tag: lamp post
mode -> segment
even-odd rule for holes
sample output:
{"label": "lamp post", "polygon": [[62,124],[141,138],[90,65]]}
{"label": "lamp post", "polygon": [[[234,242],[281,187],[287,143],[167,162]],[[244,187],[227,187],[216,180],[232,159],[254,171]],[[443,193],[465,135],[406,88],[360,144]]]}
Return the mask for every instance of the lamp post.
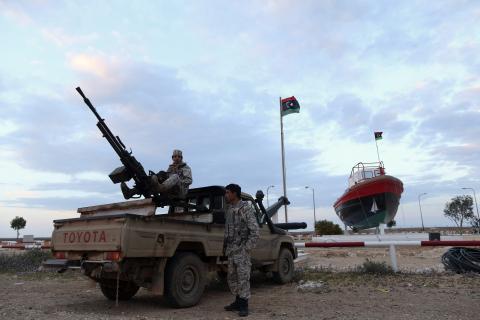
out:
{"label": "lamp post", "polygon": [[315,233],[316,220],[316,216],[315,199],[315,195],[314,188],[307,186],[305,186],[305,189],[310,189],[312,190],[313,202],[314,218],[314,231]]}
{"label": "lamp post", "polygon": [[461,188],[464,190],[472,190],[474,195],[475,205],[476,206],[477,218],[480,219],[480,215],[479,214],[477,202],[475,190],[472,188]]}
{"label": "lamp post", "polygon": [[269,190],[270,188],[274,188],[275,186],[273,185],[271,185],[267,187],[267,209],[269,206]]}
{"label": "lamp post", "polygon": [[423,219],[422,209],[421,208],[421,204],[420,202],[421,196],[425,195],[428,193],[423,193],[418,195],[418,200],[420,212],[422,227],[422,231],[425,231]]}

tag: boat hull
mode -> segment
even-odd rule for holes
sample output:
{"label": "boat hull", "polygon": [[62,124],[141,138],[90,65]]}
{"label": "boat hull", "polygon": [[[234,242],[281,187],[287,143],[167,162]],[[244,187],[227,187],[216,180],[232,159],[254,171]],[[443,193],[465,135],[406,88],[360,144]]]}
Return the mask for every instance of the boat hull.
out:
{"label": "boat hull", "polygon": [[364,229],[377,227],[381,224],[387,224],[393,221],[397,212],[403,188],[402,182],[398,179],[394,177],[385,175],[366,180],[351,187],[337,200],[334,206],[337,215],[345,224],[353,229]]}

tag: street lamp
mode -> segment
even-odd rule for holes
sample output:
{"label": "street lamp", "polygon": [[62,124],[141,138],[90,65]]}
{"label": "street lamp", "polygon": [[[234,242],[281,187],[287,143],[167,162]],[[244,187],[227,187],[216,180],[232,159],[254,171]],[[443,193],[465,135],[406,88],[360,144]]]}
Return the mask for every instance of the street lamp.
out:
{"label": "street lamp", "polygon": [[315,233],[316,220],[315,203],[315,195],[314,188],[307,186],[305,186],[305,189],[311,189],[312,191],[313,198],[313,202],[314,218],[314,231]]}
{"label": "street lamp", "polygon": [[476,210],[478,219],[480,219],[480,215],[479,214],[477,202],[475,190],[472,188],[465,188],[465,187],[461,189],[466,190],[472,190],[474,195]]}
{"label": "street lamp", "polygon": [[269,190],[270,188],[274,188],[275,186],[273,185],[271,185],[267,187],[267,209],[269,206]]}
{"label": "street lamp", "polygon": [[425,231],[423,219],[423,217],[420,201],[421,196],[425,195],[428,193],[423,193],[418,195],[418,200],[420,212],[422,227],[422,231]]}

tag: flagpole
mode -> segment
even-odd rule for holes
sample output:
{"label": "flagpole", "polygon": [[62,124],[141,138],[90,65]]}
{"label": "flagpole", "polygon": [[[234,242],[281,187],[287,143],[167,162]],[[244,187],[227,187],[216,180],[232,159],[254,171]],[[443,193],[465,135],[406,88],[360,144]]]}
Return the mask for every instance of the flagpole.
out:
{"label": "flagpole", "polygon": [[[283,185],[283,189],[284,197],[287,197],[286,188],[286,176],[285,159],[284,140],[283,123],[281,97],[279,99],[279,106],[281,134],[281,145],[282,165]],[[287,205],[284,206],[285,216],[285,222],[288,223]]]}

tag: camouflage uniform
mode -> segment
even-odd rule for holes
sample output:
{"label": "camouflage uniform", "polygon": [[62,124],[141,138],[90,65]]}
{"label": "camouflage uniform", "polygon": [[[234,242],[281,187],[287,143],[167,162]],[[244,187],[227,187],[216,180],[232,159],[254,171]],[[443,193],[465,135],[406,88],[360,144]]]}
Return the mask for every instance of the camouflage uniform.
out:
{"label": "camouflage uniform", "polygon": [[236,205],[228,205],[226,211],[225,236],[225,254],[228,258],[228,272],[227,279],[229,287],[232,293],[243,299],[250,299],[250,273],[251,269],[250,252],[255,245],[259,237],[258,224],[252,206],[244,201],[240,200]]}
{"label": "camouflage uniform", "polygon": [[[175,159],[172,164],[168,166],[167,172],[161,171],[156,174],[151,176],[152,191],[156,193],[166,193],[178,197],[183,198],[187,195],[189,186],[192,182],[192,175],[191,168],[183,161],[177,164]],[[135,185],[132,189],[129,189],[125,182],[121,182],[121,189],[125,199],[129,199],[138,194],[141,194]],[[181,150],[173,150],[172,159],[175,157],[183,159],[182,152]]]}
{"label": "camouflage uniform", "polygon": [[185,197],[188,191],[189,186],[192,182],[192,175],[191,168],[185,163],[183,162],[178,165],[172,164],[168,167],[167,172],[166,171],[168,178],[157,186],[157,191],[163,193],[163,192],[176,193],[181,197]]}

